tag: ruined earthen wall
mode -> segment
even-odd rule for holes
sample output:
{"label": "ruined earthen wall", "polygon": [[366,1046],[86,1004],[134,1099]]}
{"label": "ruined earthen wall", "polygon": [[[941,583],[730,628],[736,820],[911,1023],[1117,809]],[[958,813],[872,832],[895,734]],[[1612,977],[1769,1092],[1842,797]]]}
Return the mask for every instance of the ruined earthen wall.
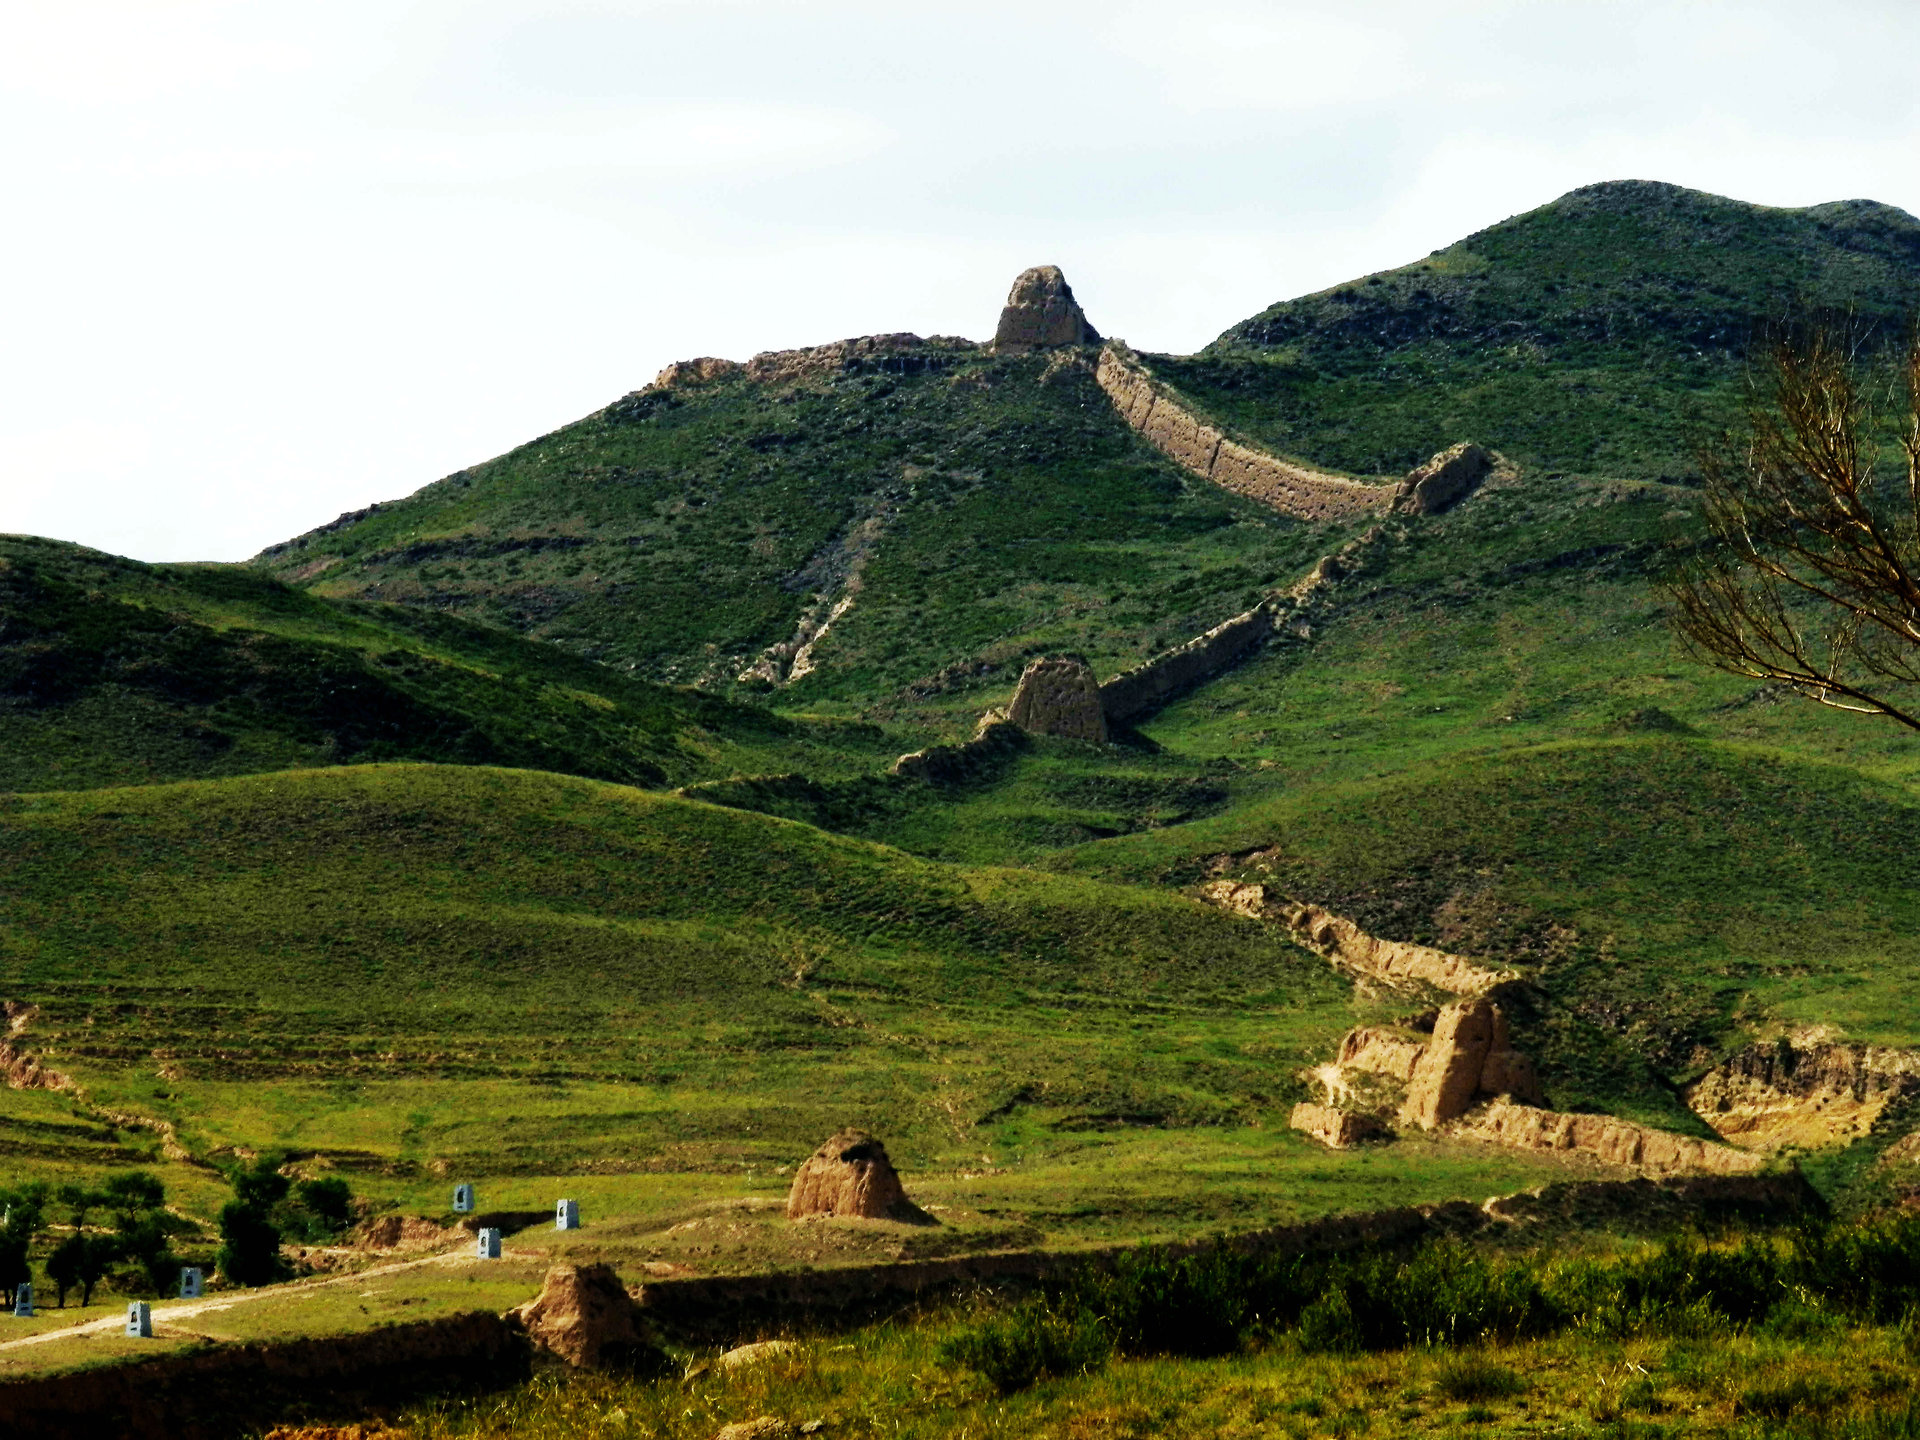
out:
{"label": "ruined earthen wall", "polygon": [[1461,1136],[1525,1150],[1586,1154],[1608,1162],[1661,1174],[1741,1175],[1755,1172],[1767,1163],[1762,1156],[1690,1137],[1675,1135],[1604,1115],[1562,1113],[1497,1100],[1458,1131]]}
{"label": "ruined earthen wall", "polygon": [[1362,483],[1288,462],[1235,442],[1186,408],[1124,347],[1110,341],[1101,351],[1095,377],[1125,421],[1153,445],[1188,470],[1226,488],[1300,519],[1334,522],[1348,521],[1388,511],[1397,493],[1394,486]]}
{"label": "ruined earthen wall", "polygon": [[972,738],[963,743],[936,745],[898,757],[889,770],[893,775],[936,783],[942,783],[968,778],[985,763],[1021,749],[1029,743],[1025,733],[998,711],[989,711],[980,721]]}
{"label": "ruined earthen wall", "polygon": [[1161,701],[1235,665],[1272,635],[1275,610],[1265,603],[1228,620],[1188,642],[1107,680],[1098,689],[1108,723],[1122,723],[1151,709]]}
{"label": "ruined earthen wall", "polygon": [[105,1435],[140,1440],[251,1433],[291,1409],[353,1412],[432,1391],[511,1383],[528,1372],[527,1339],[495,1313],[473,1312],[437,1320],[387,1326],[357,1334],[214,1346],[147,1360],[0,1383],[0,1415],[13,1431],[43,1440],[97,1440]]}

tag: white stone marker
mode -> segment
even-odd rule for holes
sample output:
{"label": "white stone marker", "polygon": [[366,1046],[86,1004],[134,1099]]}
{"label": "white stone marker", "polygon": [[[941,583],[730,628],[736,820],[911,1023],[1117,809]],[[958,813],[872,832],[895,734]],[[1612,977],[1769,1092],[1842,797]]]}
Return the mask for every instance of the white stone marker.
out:
{"label": "white stone marker", "polygon": [[475,1196],[474,1187],[470,1184],[461,1184],[456,1187],[453,1194],[452,1208],[454,1213],[461,1214],[471,1213],[475,1207]]}
{"label": "white stone marker", "polygon": [[17,1318],[33,1318],[35,1314],[32,1284],[23,1282],[17,1288],[13,1314]]}
{"label": "white stone marker", "polygon": [[204,1277],[201,1267],[183,1267],[180,1276],[179,1297],[183,1299],[201,1298],[204,1292]]}
{"label": "white stone marker", "polygon": [[126,1337],[137,1338],[152,1338],[151,1308],[148,1302],[136,1301],[129,1303],[125,1331]]}
{"label": "white stone marker", "polygon": [[496,1228],[483,1228],[478,1231],[477,1256],[482,1259],[501,1259],[501,1231]]}
{"label": "white stone marker", "polygon": [[561,1231],[576,1230],[580,1228],[579,1205],[574,1199],[561,1199],[556,1205],[555,1229]]}

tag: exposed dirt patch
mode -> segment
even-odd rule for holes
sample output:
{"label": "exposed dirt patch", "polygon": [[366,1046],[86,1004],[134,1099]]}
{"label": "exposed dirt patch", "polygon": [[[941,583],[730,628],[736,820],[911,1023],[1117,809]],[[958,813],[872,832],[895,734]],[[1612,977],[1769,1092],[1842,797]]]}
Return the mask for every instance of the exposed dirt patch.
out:
{"label": "exposed dirt patch", "polygon": [[1870,1133],[1893,1106],[1920,1096],[1920,1051],[1871,1047],[1862,1044],[1799,1042],[1786,1038],[1750,1047],[1703,1075],[1684,1091],[1689,1106],[1730,1143],[1758,1152],[1842,1145]]}

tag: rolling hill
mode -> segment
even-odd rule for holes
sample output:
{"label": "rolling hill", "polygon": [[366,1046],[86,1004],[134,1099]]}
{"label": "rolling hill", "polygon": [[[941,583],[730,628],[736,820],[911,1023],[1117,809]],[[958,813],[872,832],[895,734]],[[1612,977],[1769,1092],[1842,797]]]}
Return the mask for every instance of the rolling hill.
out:
{"label": "rolling hill", "polygon": [[1692,441],[1738,402],[1748,346],[1758,330],[1808,306],[1850,312],[1867,334],[1897,337],[1920,301],[1920,221],[1891,206],[1858,199],[1791,210],[1757,206],[1668,184],[1622,180],[1585,187],[1402,266],[1271,307],[1231,327],[1196,357],[1153,357],[1164,376],[1253,437],[1281,451],[1361,473],[1400,471],[1432,451],[1434,433],[1473,437],[1534,470],[1678,481],[1693,473]]}
{"label": "rolling hill", "polygon": [[519,765],[652,786],[803,767],[829,776],[880,767],[906,746],[869,726],[787,719],[695,691],[655,686],[488,625],[402,606],[322,600],[240,566],[146,565],[51,541],[0,536],[0,787],[11,790],[71,789],[341,763],[404,760]]}
{"label": "rolling hill", "polygon": [[[1847,304],[1883,330],[1914,302],[1920,222],[1865,202],[1778,212],[1658,185],[1592,186],[1404,268],[1263,311],[1195,357],[1145,357],[1156,378],[1234,437],[1350,474],[1373,477],[1470,438],[1505,460],[1449,511],[1311,523],[1198,478],[1133,431],[1098,384],[1089,346],[1018,353],[898,334],[731,362],[696,360],[552,435],[227,567],[145,566],[33,539],[0,545],[1,960],[38,1052],[115,1110],[161,1118],[201,1156],[288,1145],[421,1195],[444,1173],[723,1172],[787,1162],[851,1116],[883,1129],[909,1162],[948,1170],[1057,1162],[1051,1231],[1234,1218],[1108,1177],[1083,1214],[1071,1168],[1243,1143],[1381,1193],[1460,1161],[1412,1146],[1355,1159],[1268,1137],[1349,1025],[1415,1018],[1412,999],[1357,993],[1273,926],[1200,904],[1203,880],[1253,880],[1358,920],[1376,935],[1529,966],[1513,1023],[1556,1103],[1702,1132],[1680,1087],[1754,1040],[1811,1030],[1897,1048],[1920,1044],[1909,988],[1920,740],[1827,716],[1679,658],[1649,586],[1695,518],[1686,439],[1737,395],[1747,336],[1793,297]],[[1367,543],[1248,659],[1093,742],[1033,735],[936,784],[883,775],[900,750],[969,733],[1035,655],[1078,652],[1102,678],[1243,611],[1364,531]]]}

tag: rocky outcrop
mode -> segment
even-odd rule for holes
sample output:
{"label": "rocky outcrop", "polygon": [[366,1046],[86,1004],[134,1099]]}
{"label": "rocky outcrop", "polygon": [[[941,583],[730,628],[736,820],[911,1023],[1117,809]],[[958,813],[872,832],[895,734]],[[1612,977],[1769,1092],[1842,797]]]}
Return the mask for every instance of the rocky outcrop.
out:
{"label": "rocky outcrop", "polygon": [[1440,1010],[1431,1036],[1411,1070],[1400,1116],[1402,1122],[1431,1130],[1460,1117],[1489,1096],[1509,1096],[1526,1103],[1543,1103],[1531,1061],[1512,1049],[1506,1017],[1499,1007],[1482,998],[1451,1003]]}
{"label": "rocky outcrop", "polygon": [[723,1371],[745,1368],[799,1354],[802,1347],[795,1341],[778,1339],[751,1343],[735,1347],[723,1353],[713,1362],[714,1368]]}
{"label": "rocky outcrop", "polygon": [[1748,1174],[1766,1164],[1762,1156],[1719,1144],[1657,1130],[1610,1116],[1562,1113],[1506,1101],[1495,1101],[1455,1132],[1458,1136],[1526,1150],[1582,1155],[1659,1175],[1694,1173],[1724,1175]]}
{"label": "rocky outcrop", "polygon": [[1236,442],[1197,415],[1148,371],[1135,354],[1115,341],[1102,348],[1095,378],[1130,427],[1190,472],[1289,515],[1308,520],[1342,522],[1384,512],[1394,503],[1395,487],[1361,482],[1287,461]]}
{"label": "rocky outcrop", "polygon": [[1302,1101],[1294,1107],[1290,1116],[1290,1127],[1331,1148],[1342,1149],[1371,1140],[1390,1138],[1390,1131],[1376,1118],[1368,1114]]}
{"label": "rocky outcrop", "polygon": [[1814,1148],[1842,1144],[1870,1132],[1888,1107],[1920,1094],[1920,1052],[1842,1043],[1798,1042],[1786,1038],[1750,1047],[1705,1074],[1684,1091],[1689,1107],[1727,1141],[1751,1150],[1773,1151],[1791,1147]]}
{"label": "rocky outcrop", "polygon": [[1087,320],[1058,266],[1041,266],[1028,269],[1016,279],[998,323],[993,348],[998,353],[1020,354],[1043,348],[1099,344],[1101,338]]}
{"label": "rocky outcrop", "polygon": [[1024,668],[1006,718],[1030,734],[1049,735],[1101,742],[1108,739],[1106,711],[1103,707],[1103,691],[1090,667],[1079,657],[1039,658]]}
{"label": "rocky outcrop", "polygon": [[1396,512],[1431,516],[1449,508],[1472,491],[1493,467],[1493,456],[1477,444],[1463,442],[1438,453],[1408,473],[1396,491],[1392,506]]}
{"label": "rocky outcrop", "polygon": [[763,1415],[752,1419],[728,1424],[715,1433],[712,1440],[796,1440],[800,1432],[792,1423],[777,1416]]}
{"label": "rocky outcrop", "polygon": [[660,1369],[666,1356],[646,1338],[634,1302],[611,1267],[603,1264],[553,1266],[548,1272],[538,1297],[508,1313],[536,1344],[575,1368]]}
{"label": "rocky outcrop", "polygon": [[786,1213],[791,1220],[819,1216],[897,1220],[912,1223],[936,1223],[909,1200],[880,1140],[864,1132],[850,1129],[833,1135],[800,1168],[791,1187]]}
{"label": "rocky outcrop", "polygon": [[715,357],[699,357],[670,363],[661,370],[648,388],[654,390],[685,389],[734,377],[745,373],[746,367],[737,361]]}

